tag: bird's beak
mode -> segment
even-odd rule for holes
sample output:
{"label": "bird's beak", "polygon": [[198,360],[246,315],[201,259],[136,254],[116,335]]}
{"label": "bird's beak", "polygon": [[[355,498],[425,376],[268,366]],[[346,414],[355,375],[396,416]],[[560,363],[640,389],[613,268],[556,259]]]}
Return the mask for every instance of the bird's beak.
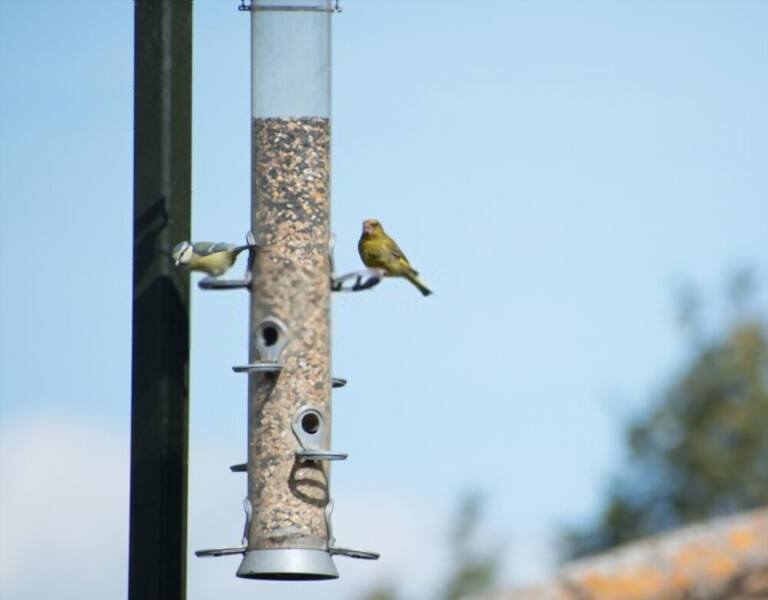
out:
{"label": "bird's beak", "polygon": [[178,266],[180,263],[180,258],[176,258],[174,262],[175,266]]}

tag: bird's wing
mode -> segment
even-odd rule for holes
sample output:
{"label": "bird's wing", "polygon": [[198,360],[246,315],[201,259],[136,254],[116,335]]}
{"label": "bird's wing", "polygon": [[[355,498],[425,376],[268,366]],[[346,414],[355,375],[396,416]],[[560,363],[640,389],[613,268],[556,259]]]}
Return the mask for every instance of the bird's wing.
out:
{"label": "bird's wing", "polygon": [[385,243],[386,250],[391,253],[393,257],[403,260],[407,263],[409,261],[397,244],[391,237],[387,237]]}
{"label": "bird's wing", "polygon": [[201,256],[204,256],[223,251],[232,250],[235,246],[234,244],[209,242],[198,242],[193,245],[193,249],[195,253]]}
{"label": "bird's wing", "polygon": [[386,242],[386,246],[387,250],[391,253],[392,257],[404,263],[411,271],[414,275],[418,275],[418,272],[410,266],[410,264],[407,258],[397,244],[392,238],[387,236]]}

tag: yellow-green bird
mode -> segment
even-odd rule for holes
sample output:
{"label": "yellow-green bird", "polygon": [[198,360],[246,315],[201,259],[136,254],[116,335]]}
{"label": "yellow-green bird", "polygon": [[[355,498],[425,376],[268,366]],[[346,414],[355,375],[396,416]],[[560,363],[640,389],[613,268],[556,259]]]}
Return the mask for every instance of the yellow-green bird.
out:
{"label": "yellow-green bird", "polygon": [[368,219],[363,222],[363,230],[358,246],[360,256],[364,264],[368,267],[383,270],[386,275],[404,277],[420,290],[425,297],[433,292],[423,284],[418,277],[418,272],[409,264],[408,260],[395,241],[386,234],[380,222],[374,219]]}
{"label": "yellow-green bird", "polygon": [[245,250],[256,246],[208,242],[200,242],[192,244],[187,241],[182,241],[173,248],[172,255],[176,266],[182,264],[191,270],[203,272],[215,277],[222,275],[233,266],[239,254]]}

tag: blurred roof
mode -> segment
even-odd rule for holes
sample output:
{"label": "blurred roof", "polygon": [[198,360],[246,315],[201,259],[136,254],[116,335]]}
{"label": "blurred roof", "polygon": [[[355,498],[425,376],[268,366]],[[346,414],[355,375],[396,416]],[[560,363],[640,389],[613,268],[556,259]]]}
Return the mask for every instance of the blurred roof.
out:
{"label": "blurred roof", "polygon": [[683,528],[622,546],[611,552],[566,564],[551,580],[532,588],[493,592],[475,600],[738,600],[768,598],[768,507]]}

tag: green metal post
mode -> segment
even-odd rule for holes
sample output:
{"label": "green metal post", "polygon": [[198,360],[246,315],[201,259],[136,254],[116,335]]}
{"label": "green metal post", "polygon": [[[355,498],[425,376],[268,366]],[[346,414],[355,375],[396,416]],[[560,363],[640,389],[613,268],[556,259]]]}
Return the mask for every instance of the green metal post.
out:
{"label": "green metal post", "polygon": [[176,242],[190,238],[192,0],[135,0],[134,177],[133,318],[130,523],[128,600],[183,600],[186,595],[186,532],[187,510],[189,313],[189,276],[174,267],[169,250]]}

